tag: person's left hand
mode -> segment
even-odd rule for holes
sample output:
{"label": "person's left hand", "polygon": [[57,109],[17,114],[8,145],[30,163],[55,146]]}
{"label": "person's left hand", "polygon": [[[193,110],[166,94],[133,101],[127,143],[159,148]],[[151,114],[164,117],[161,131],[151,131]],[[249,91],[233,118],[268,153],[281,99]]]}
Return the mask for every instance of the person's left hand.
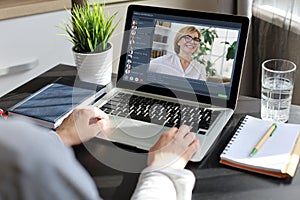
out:
{"label": "person's left hand", "polygon": [[79,108],[73,110],[71,114],[66,118],[63,121],[56,131],[66,145],[74,145],[79,144],[88,140],[94,137],[98,134],[105,134],[105,135],[109,134],[110,128],[109,123],[109,119],[108,115],[99,109],[95,107],[91,106]]}

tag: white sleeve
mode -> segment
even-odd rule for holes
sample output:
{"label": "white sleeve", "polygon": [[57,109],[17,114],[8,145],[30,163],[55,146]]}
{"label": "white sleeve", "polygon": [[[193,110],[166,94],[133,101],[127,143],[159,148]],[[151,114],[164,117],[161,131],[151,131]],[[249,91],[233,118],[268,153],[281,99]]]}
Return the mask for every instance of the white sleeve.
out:
{"label": "white sleeve", "polygon": [[140,176],[137,186],[133,195],[131,199],[136,200],[144,199],[142,200],[154,199],[158,200],[159,199],[164,200],[168,199],[169,200],[184,200],[191,199],[192,193],[193,188],[195,183],[195,177],[191,171],[185,169],[181,170],[169,168],[160,169],[158,170],[152,167],[148,167],[143,170]]}

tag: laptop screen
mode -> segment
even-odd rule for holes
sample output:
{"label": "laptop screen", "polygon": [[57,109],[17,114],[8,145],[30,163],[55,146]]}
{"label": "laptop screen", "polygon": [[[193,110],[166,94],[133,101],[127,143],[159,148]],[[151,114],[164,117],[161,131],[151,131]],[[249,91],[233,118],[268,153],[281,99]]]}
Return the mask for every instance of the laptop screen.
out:
{"label": "laptop screen", "polygon": [[235,104],[239,86],[248,29],[248,19],[243,17],[201,12],[177,10],[164,8],[150,8],[145,6],[129,5],[123,41],[123,49],[119,69],[117,86],[125,88],[166,95],[170,94],[177,97],[190,99],[195,97],[202,102],[213,104],[218,104],[221,102],[228,104]]}

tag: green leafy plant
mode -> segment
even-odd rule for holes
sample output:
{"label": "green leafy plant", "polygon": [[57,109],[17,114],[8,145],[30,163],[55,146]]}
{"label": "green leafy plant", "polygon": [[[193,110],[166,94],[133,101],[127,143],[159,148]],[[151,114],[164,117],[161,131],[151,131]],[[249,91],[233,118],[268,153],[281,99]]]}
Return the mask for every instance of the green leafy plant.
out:
{"label": "green leafy plant", "polygon": [[103,3],[93,1],[90,5],[88,0],[86,0],[82,5],[74,4],[74,5],[71,11],[70,24],[65,22],[63,26],[59,26],[67,33],[65,34],[58,34],[68,37],[74,46],[74,51],[82,53],[93,52],[101,52],[106,50],[110,47],[108,41],[119,23],[119,20],[115,25],[113,23],[117,14],[117,12],[112,15],[105,16],[105,4]]}
{"label": "green leafy plant", "polygon": [[[206,67],[206,72],[208,77],[211,76],[216,76],[217,74],[217,70],[213,67],[215,63],[218,59],[222,58],[224,56],[221,56],[214,61],[207,60],[202,56],[207,55],[209,55],[210,51],[211,53],[212,48],[211,48],[214,42],[215,38],[219,37],[215,29],[207,28],[201,28],[200,31],[203,38],[203,41],[200,42],[199,51],[194,57],[194,59],[195,59]],[[226,59],[227,61],[234,58],[234,57],[236,50],[236,41],[235,41],[231,44],[225,40],[224,44],[230,46],[227,48]]]}
{"label": "green leafy plant", "polygon": [[227,50],[226,59],[227,61],[231,59],[234,59],[236,49],[236,45],[237,43],[235,40],[231,45],[229,42],[225,42],[226,45],[230,45],[229,46]]}
{"label": "green leafy plant", "polygon": [[211,47],[216,37],[217,38],[218,38],[218,34],[217,34],[216,30],[209,28],[201,28],[200,31],[203,38],[203,41],[200,42],[199,50],[198,54],[194,56],[194,60],[195,59],[205,66],[206,66],[206,70],[207,76],[213,76],[217,74],[217,70],[212,66],[215,64],[210,61],[203,58],[204,55],[208,55],[211,50],[212,50]]}
{"label": "green leafy plant", "polygon": [[214,63],[213,63],[209,60],[205,61],[206,63],[206,69],[205,67],[207,75],[208,76],[213,76],[217,75],[217,70],[213,67]]}

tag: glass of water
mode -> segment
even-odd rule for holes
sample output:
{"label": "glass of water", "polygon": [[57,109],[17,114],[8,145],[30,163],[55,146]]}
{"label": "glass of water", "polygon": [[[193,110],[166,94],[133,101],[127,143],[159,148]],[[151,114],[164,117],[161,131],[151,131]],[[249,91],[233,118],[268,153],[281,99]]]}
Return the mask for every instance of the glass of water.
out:
{"label": "glass of water", "polygon": [[281,59],[270,59],[272,60],[267,60],[262,63],[262,73],[261,86],[262,84],[261,93],[261,119],[268,120],[280,122],[287,122],[289,118],[290,108],[292,97],[294,82],[294,78],[296,69],[296,65],[292,62],[287,60]]}

